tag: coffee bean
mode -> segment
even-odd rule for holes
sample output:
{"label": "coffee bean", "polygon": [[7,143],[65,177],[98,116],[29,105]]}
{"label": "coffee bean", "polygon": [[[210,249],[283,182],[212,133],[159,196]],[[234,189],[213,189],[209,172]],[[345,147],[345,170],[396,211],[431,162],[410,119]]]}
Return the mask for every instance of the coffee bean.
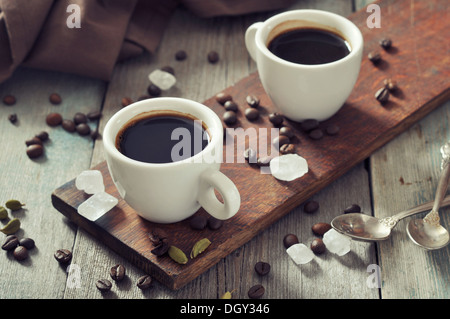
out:
{"label": "coffee bean", "polygon": [[238,111],[238,107],[237,103],[233,102],[235,101],[229,100],[224,103],[224,107],[226,111],[232,111],[236,112]]}
{"label": "coffee bean", "polygon": [[35,136],[35,137],[32,138],[25,141],[26,146],[28,146],[36,144],[43,145],[43,144],[41,139]]}
{"label": "coffee bean", "polygon": [[382,87],[375,93],[375,97],[381,105],[386,104],[389,98],[389,91],[386,87]]}
{"label": "coffee bean", "polygon": [[14,249],[19,245],[19,241],[16,235],[8,235],[5,239],[3,244],[1,248],[4,250],[9,251],[13,250]]}
{"label": "coffee bean", "polygon": [[219,219],[212,216],[209,216],[207,224],[209,229],[214,230],[216,230],[223,226],[224,221]]}
{"label": "coffee bean", "polygon": [[66,249],[59,249],[54,253],[54,257],[59,263],[63,264],[67,263],[71,260],[72,256],[72,252],[70,250]]}
{"label": "coffee bean", "polygon": [[89,126],[85,123],[81,123],[77,125],[76,126],[76,130],[79,134],[83,136],[88,135],[89,135],[91,131]]}
{"label": "coffee bean", "polygon": [[34,144],[27,147],[26,152],[27,156],[32,159],[40,157],[44,153],[44,149],[42,145],[36,144]]}
{"label": "coffee bean", "polygon": [[61,115],[62,114],[56,113],[51,113],[47,115],[46,119],[46,123],[50,126],[54,127],[59,125],[61,124],[63,119]]}
{"label": "coffee bean", "polygon": [[390,48],[391,48],[392,44],[392,40],[388,38],[383,38],[379,43],[382,48],[386,50]]}
{"label": "coffee bean", "polygon": [[219,54],[215,51],[210,51],[207,56],[208,61],[213,64],[218,62],[219,60]]}
{"label": "coffee bean", "polygon": [[97,128],[93,130],[92,130],[90,134],[90,135],[92,139],[92,140],[96,140],[100,135],[99,130],[98,132],[98,128]]}
{"label": "coffee bean", "polygon": [[344,208],[344,213],[360,213],[361,211],[361,207],[357,204],[353,204],[349,206],[345,209]]}
{"label": "coffee bean", "polygon": [[398,86],[396,81],[389,78],[383,81],[384,86],[390,91],[392,92],[396,90],[397,90]]}
{"label": "coffee bean", "polygon": [[120,281],[124,279],[126,271],[125,267],[123,265],[119,264],[118,264],[110,268],[110,275],[112,279],[116,281]]}
{"label": "coffee bean", "polygon": [[280,147],[280,153],[283,154],[291,154],[295,153],[295,148],[294,144],[285,144]]}
{"label": "coffee bean", "polygon": [[273,145],[278,145],[278,149],[279,148],[284,145],[290,143],[290,139],[286,136],[282,135],[280,135],[276,137],[272,140]]}
{"label": "coffee bean", "polygon": [[62,126],[64,130],[71,133],[76,131],[76,127],[75,123],[71,120],[67,119],[64,119],[62,122],[61,126]]}
{"label": "coffee bean", "polygon": [[244,152],[244,157],[247,162],[252,164],[257,163],[257,153],[254,149],[250,148],[247,148]]}
{"label": "coffee bean", "polygon": [[39,132],[37,135],[36,133],[36,137],[38,137],[42,142],[43,140],[43,142],[48,140],[49,136],[48,132],[44,131]]}
{"label": "coffee bean", "polygon": [[377,64],[381,61],[381,57],[380,53],[379,53],[375,51],[368,53],[368,58],[372,63],[376,65]]}
{"label": "coffee bean", "polygon": [[319,127],[319,121],[314,119],[307,119],[300,123],[300,126],[303,131],[308,132],[309,132]]}
{"label": "coffee bean", "polygon": [[86,115],[89,120],[94,121],[100,119],[102,114],[100,111],[92,111],[86,114]]}
{"label": "coffee bean", "polygon": [[11,95],[7,95],[3,97],[3,103],[6,105],[10,106],[15,104],[16,103],[16,99],[15,96]]}
{"label": "coffee bean", "polygon": [[132,99],[128,97],[124,97],[121,99],[121,103],[122,107],[125,107],[133,103]]}
{"label": "coffee bean", "polygon": [[151,242],[156,245],[160,243],[163,239],[167,239],[168,237],[168,235],[163,229],[159,228],[153,228],[148,234],[148,236]]}
{"label": "coffee bean", "polygon": [[100,291],[105,292],[110,291],[110,290],[112,287],[112,283],[107,279],[101,279],[96,282],[96,286]]}
{"label": "coffee bean", "polygon": [[323,136],[324,135],[322,130],[320,129],[315,129],[309,132],[309,136],[311,139],[318,140],[322,138]]}
{"label": "coffee bean", "polygon": [[330,124],[330,125],[326,127],[326,133],[329,135],[334,136],[332,135],[336,135],[338,134],[340,130],[339,126],[338,126],[335,124]]}
{"label": "coffee bean", "polygon": [[257,284],[249,289],[248,294],[249,298],[253,299],[257,299],[262,297],[263,296],[265,292],[265,288],[260,284]]}
{"label": "coffee bean", "polygon": [[155,244],[156,247],[151,250],[151,253],[157,256],[162,256],[168,252],[170,246],[169,242],[167,238],[162,239],[162,240]]}
{"label": "coffee bean", "polygon": [[8,120],[13,124],[15,124],[17,122],[18,118],[16,113],[15,113],[8,115]]}
{"label": "coffee bean", "polygon": [[230,101],[232,100],[232,96],[226,93],[221,92],[217,94],[216,95],[215,97],[217,102],[223,105],[226,103],[224,102]]}
{"label": "coffee bean", "polygon": [[148,275],[144,275],[137,279],[137,284],[136,284],[139,289],[144,290],[150,288],[152,283],[152,278]]}
{"label": "coffee bean", "polygon": [[257,108],[259,106],[260,102],[259,98],[253,95],[249,95],[246,97],[246,101],[249,106],[253,108]]}
{"label": "coffee bean", "polygon": [[79,112],[77,112],[74,116],[73,121],[75,124],[86,123],[88,122],[88,118],[87,118],[86,114]]}
{"label": "coffee bean", "polygon": [[314,224],[311,229],[313,233],[319,236],[323,236],[326,232],[332,228],[332,226],[328,223],[321,222]]}
{"label": "coffee bean", "polygon": [[175,53],[175,59],[179,61],[182,61],[186,59],[187,58],[187,54],[184,50],[180,50]]}
{"label": "coffee bean", "polygon": [[319,203],[317,201],[311,200],[312,201],[308,201],[304,206],[304,212],[308,213],[312,213],[316,212],[319,208]]}
{"label": "coffee bean", "polygon": [[235,112],[231,111],[226,111],[223,115],[223,119],[225,123],[225,124],[230,125],[235,124],[237,120],[237,116]]}
{"label": "coffee bean", "polygon": [[207,219],[205,216],[201,215],[195,215],[189,220],[189,224],[191,228],[197,230],[201,230],[205,228],[207,224]]}
{"label": "coffee bean", "polygon": [[271,162],[272,158],[271,156],[262,156],[264,157],[259,157],[257,160],[257,165],[260,166],[269,166],[270,164],[270,160]]}
{"label": "coffee bean", "polygon": [[294,137],[295,133],[294,135],[294,131],[293,129],[289,127],[284,126],[280,128],[279,133],[281,135],[288,136],[286,137],[290,138]]}
{"label": "coffee bean", "polygon": [[283,240],[283,244],[286,249],[295,244],[298,244],[299,242],[298,237],[296,235],[292,234],[288,234],[284,236]]}
{"label": "coffee bean", "polygon": [[35,243],[33,239],[29,238],[23,238],[19,241],[19,245],[22,246],[23,246],[28,249],[33,249],[35,247]]}
{"label": "coffee bean", "polygon": [[256,263],[254,268],[257,274],[263,276],[267,275],[270,271],[271,267],[269,263],[263,262],[261,261]]}
{"label": "coffee bean", "polygon": [[51,103],[56,105],[61,103],[62,101],[62,99],[60,95],[56,93],[52,93],[49,97],[49,100]]}
{"label": "coffee bean", "polygon": [[255,108],[249,108],[245,110],[245,114],[246,118],[250,121],[252,121],[256,120],[259,116],[259,111]]}
{"label": "coffee bean", "polygon": [[312,242],[310,246],[311,250],[316,254],[322,254],[326,249],[325,245],[322,239],[318,238],[315,238]]}
{"label": "coffee bean", "polygon": [[23,246],[18,246],[14,249],[13,254],[14,258],[19,261],[26,260],[24,259],[28,258],[28,249]]}
{"label": "coffee bean", "polygon": [[284,118],[281,114],[274,112],[276,113],[273,113],[269,114],[269,120],[274,126],[278,126],[282,124],[284,120]]}
{"label": "coffee bean", "polygon": [[157,86],[155,84],[151,84],[147,87],[147,91],[150,96],[152,96],[156,97],[161,95],[161,89]]}

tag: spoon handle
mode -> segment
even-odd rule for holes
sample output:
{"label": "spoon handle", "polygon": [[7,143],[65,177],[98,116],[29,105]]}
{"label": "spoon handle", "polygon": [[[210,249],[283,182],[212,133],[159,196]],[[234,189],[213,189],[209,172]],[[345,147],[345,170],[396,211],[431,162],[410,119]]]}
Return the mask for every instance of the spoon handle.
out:
{"label": "spoon handle", "polygon": [[[426,211],[432,209],[433,205],[434,205],[434,201],[429,201],[429,202],[416,206],[405,211],[404,211],[392,216],[391,218],[397,222],[402,219],[412,215]],[[445,207],[450,205],[450,195],[446,195],[448,196],[444,197],[441,203],[441,207]]]}

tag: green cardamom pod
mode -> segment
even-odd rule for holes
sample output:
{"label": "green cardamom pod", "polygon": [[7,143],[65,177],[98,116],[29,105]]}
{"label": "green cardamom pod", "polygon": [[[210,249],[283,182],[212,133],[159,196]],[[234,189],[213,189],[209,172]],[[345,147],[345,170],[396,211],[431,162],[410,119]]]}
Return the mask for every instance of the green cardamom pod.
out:
{"label": "green cardamom pod", "polygon": [[6,209],[7,208],[5,208],[2,206],[0,206],[0,220],[5,219],[8,217],[8,213]]}
{"label": "green cardamom pod", "polygon": [[170,246],[168,251],[168,255],[176,262],[180,264],[186,264],[188,261],[188,259],[185,254],[182,250],[174,246]]}
{"label": "green cardamom pod", "polygon": [[21,209],[26,204],[22,204],[20,201],[12,199],[13,200],[8,200],[5,204],[5,206],[13,211]]}
{"label": "green cardamom pod", "polygon": [[13,218],[15,219],[10,220],[0,231],[7,235],[9,235],[13,234],[19,230],[20,228],[20,220],[17,218]]}
{"label": "green cardamom pod", "polygon": [[232,293],[236,290],[234,289],[235,290],[225,292],[220,298],[221,299],[231,299],[232,297]]}
{"label": "green cardamom pod", "polygon": [[207,238],[203,238],[195,243],[191,251],[190,256],[191,258],[195,258],[201,253],[208,248],[211,243],[209,239]]}

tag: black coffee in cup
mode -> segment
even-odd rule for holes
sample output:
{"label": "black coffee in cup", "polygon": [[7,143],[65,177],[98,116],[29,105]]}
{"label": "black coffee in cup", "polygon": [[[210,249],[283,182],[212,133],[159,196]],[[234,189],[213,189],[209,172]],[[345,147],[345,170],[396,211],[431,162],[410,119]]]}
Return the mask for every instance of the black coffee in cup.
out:
{"label": "black coffee in cup", "polygon": [[287,61],[299,64],[310,65],[324,64],[340,60],[349,54],[351,50],[349,43],[340,35],[331,31],[319,28],[303,27],[298,28],[285,31],[274,37],[268,44],[268,50],[280,58]]}
{"label": "black coffee in cup", "polygon": [[191,115],[173,111],[154,111],[140,114],[125,124],[119,131],[116,137],[116,147],[121,153],[130,158],[139,161],[149,163],[167,163],[179,161],[193,156],[202,151],[208,144],[209,140],[209,136],[207,128],[202,122]]}

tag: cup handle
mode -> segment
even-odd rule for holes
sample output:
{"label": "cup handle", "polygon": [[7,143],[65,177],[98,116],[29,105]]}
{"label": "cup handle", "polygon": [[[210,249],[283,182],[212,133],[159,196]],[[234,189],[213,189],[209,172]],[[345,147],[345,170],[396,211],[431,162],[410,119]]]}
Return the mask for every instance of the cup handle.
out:
{"label": "cup handle", "polygon": [[[240,194],[234,183],[226,176],[218,170],[208,169],[203,172],[200,177],[199,194],[197,199],[200,204],[209,214],[218,219],[224,220],[230,218],[236,214],[240,207]],[[217,189],[222,196],[223,200],[223,204],[217,197],[213,189]]]}
{"label": "cup handle", "polygon": [[256,33],[259,28],[263,23],[264,22],[257,22],[248,27],[245,34],[245,42],[247,50],[254,61],[256,61]]}

